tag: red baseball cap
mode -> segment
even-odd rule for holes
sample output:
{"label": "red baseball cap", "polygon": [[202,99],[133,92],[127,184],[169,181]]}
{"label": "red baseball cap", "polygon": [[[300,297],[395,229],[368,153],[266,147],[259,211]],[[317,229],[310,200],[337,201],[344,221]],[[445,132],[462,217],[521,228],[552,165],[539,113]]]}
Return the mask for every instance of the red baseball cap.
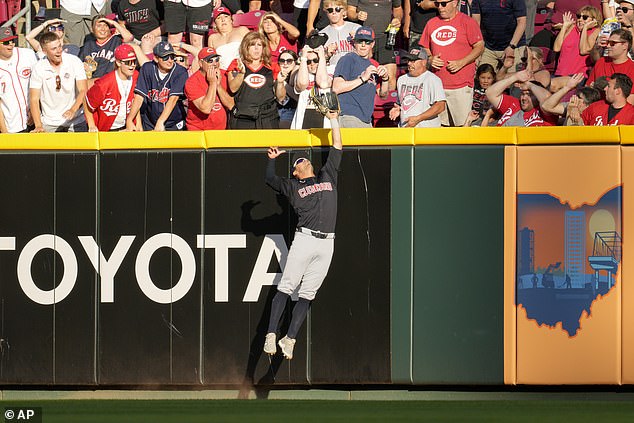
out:
{"label": "red baseball cap", "polygon": [[209,57],[219,56],[219,55],[214,48],[210,47],[206,47],[206,48],[201,49],[198,54],[198,59],[203,60]]}
{"label": "red baseball cap", "polygon": [[116,48],[114,54],[116,59],[121,61],[126,60],[132,59],[136,59],[136,55],[134,50],[133,47],[128,44],[122,44]]}
{"label": "red baseball cap", "polygon": [[214,10],[213,13],[213,20],[215,21],[219,15],[224,14],[228,14],[226,15],[232,16],[232,14],[230,10],[224,6],[220,6],[220,7]]}
{"label": "red baseball cap", "polygon": [[0,28],[0,42],[2,41],[6,41],[18,38],[14,33],[11,27],[4,27]]}

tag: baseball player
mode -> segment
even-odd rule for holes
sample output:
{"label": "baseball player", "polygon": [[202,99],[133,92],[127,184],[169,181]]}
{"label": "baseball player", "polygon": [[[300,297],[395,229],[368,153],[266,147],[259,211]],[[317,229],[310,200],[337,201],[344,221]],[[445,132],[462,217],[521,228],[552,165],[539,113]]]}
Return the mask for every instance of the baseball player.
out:
{"label": "baseball player", "polygon": [[276,334],[280,319],[291,294],[298,294],[299,299],[293,309],[291,322],[287,333],[278,343],[285,358],[291,360],[297,335],[307,315],[310,305],[327,274],[333,256],[337,207],[337,173],[342,157],[342,143],[338,120],[338,112],[330,111],[325,114],[331,123],[333,144],[326,163],[316,175],[311,162],[306,157],[298,157],[293,164],[293,178],[283,178],[275,175],[275,159],[286,151],[273,147],[268,149],[268,161],[266,173],[266,183],[277,192],[286,196],[298,216],[298,224],[278,290],[272,301],[271,314],[264,346],[264,352],[270,355],[276,354]]}
{"label": "baseball player", "polygon": [[182,100],[184,96],[184,89],[188,74],[184,67],[175,65],[174,59],[175,55],[174,49],[170,43],[161,41],[153,49],[154,57],[153,61],[145,63],[141,68],[135,90],[135,96],[126,123],[126,128],[131,131],[138,130],[133,120],[139,111],[141,112],[142,125],[144,130],[162,131],[167,130],[184,130],[186,115]]}
{"label": "baseball player", "polygon": [[0,132],[16,133],[26,131],[29,121],[29,109],[28,96],[31,71],[37,60],[34,52],[29,49],[19,48],[15,46],[17,36],[13,32],[12,28],[3,26],[0,30],[0,107],[3,117],[0,121]]}

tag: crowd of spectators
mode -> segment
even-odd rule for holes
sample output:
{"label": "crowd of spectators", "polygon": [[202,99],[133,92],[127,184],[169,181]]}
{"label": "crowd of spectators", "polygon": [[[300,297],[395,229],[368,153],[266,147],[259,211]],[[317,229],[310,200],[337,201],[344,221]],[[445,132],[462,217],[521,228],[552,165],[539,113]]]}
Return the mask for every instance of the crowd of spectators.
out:
{"label": "crowd of spectators", "polygon": [[[634,124],[633,62],[634,0],[295,0],[285,13],[282,1],[188,0],[61,0],[61,16],[43,22],[25,36],[30,48],[16,47],[17,36],[11,27],[0,27],[0,132],[155,131],[292,128],[299,129],[328,127],[330,123],[315,108],[310,93],[331,90],[339,95],[341,127],[375,127],[378,113],[398,127],[483,126],[616,125]],[[540,26],[536,31],[536,12],[539,8]]]}

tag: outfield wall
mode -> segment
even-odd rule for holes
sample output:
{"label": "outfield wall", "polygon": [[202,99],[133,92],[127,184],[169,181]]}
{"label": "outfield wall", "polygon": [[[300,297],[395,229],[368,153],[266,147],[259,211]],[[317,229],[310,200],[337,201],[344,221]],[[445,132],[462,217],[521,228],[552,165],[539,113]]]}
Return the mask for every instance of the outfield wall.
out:
{"label": "outfield wall", "polygon": [[[339,180],[339,208],[335,254],[330,272],[298,340],[293,361],[269,360],[261,352],[274,287],[281,275],[296,222],[286,201],[264,185],[265,146],[278,145],[306,152],[318,169],[327,156],[328,131],[249,131],[2,135],[0,139],[0,197],[4,199],[0,214],[0,385],[140,385],[207,386],[267,382],[304,385],[335,384],[493,385],[514,384],[634,384],[634,291],[623,284],[622,263],[634,260],[626,245],[628,226],[622,223],[632,205],[626,192],[633,168],[632,127],[559,128],[476,128],[343,130],[344,153]],[[596,232],[615,232],[623,239],[622,256],[610,277],[604,269],[592,284],[588,261]],[[525,268],[526,256],[517,253],[518,231],[526,227],[534,231],[533,264],[538,281],[518,270]],[[579,274],[574,274],[576,241],[584,242]],[[290,154],[277,161],[277,173],[289,175]],[[558,261],[562,263],[550,274],[543,268]],[[574,217],[581,228],[575,236]]]}

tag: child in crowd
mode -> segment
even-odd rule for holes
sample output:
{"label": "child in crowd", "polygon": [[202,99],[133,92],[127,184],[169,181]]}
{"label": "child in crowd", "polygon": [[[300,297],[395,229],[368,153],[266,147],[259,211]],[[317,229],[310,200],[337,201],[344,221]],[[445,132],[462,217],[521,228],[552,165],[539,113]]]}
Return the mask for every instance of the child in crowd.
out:
{"label": "child in crowd", "polygon": [[495,113],[486,97],[486,89],[494,83],[496,82],[496,74],[492,65],[488,64],[482,64],[477,68],[473,93],[473,98],[472,109],[463,126],[467,127],[472,126],[488,126],[490,120]]}

